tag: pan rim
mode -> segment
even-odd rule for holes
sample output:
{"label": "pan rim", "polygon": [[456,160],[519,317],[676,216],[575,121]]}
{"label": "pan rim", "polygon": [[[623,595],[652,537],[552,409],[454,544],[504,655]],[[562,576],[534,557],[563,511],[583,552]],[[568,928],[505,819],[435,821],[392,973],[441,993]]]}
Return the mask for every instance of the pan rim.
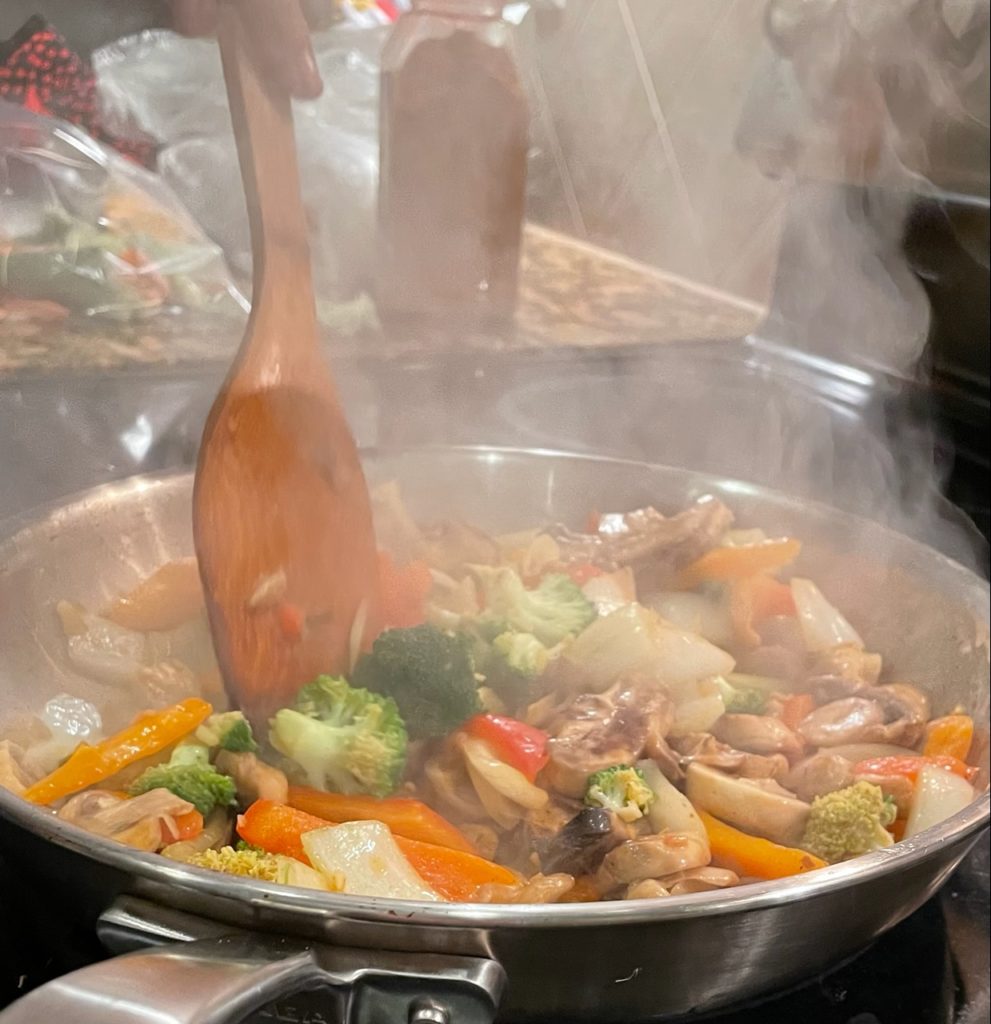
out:
{"label": "pan rim", "polygon": [[[198,896],[313,917],[465,928],[565,928],[632,924],[743,913],[827,895],[912,866],[949,847],[965,844],[991,821],[991,796],[987,789],[959,813],[912,838],[852,860],[793,877],[748,884],[723,892],[701,893],[663,899],[541,905],[513,905],[422,902],[315,892],[227,876],[166,860],[93,835],[55,818],[53,814],[0,788],[0,815],[44,840],[117,870]],[[963,565],[915,540],[868,519],[809,500],[793,498],[769,488],[654,462],[546,448],[481,445],[418,445],[362,449],[363,458],[397,458],[406,455],[462,455],[480,458],[539,458],[606,464],[674,475],[687,482],[718,483],[722,489],[758,498],[767,497],[779,506],[864,526],[919,551],[931,565],[937,564],[977,600],[985,622],[989,605],[989,584]],[[22,530],[78,516],[96,497],[120,499],[192,476],[186,469],[128,477],[59,499],[0,522],[0,554],[14,546]],[[0,575],[8,570],[0,559]]]}

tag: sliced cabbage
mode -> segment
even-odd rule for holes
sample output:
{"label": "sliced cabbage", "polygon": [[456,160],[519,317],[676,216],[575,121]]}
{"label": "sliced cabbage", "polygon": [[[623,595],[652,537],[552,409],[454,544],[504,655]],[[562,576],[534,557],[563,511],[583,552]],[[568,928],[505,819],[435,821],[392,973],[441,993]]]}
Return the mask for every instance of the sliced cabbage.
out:
{"label": "sliced cabbage", "polygon": [[[69,660],[78,671],[92,678],[117,685],[129,683],[147,661],[147,643],[144,635],[82,610],[63,601],[57,608],[67,633],[67,645]],[[85,629],[79,631],[80,623]]]}
{"label": "sliced cabbage", "polygon": [[595,605],[599,616],[606,615],[637,600],[635,579],[632,569],[628,566],[612,572],[592,577],[582,587],[583,595]]}
{"label": "sliced cabbage", "polygon": [[734,626],[727,602],[712,595],[686,591],[659,592],[645,601],[646,605],[672,624],[682,629],[698,634],[718,646],[731,646],[734,641]]}
{"label": "sliced cabbage", "polygon": [[655,680],[667,688],[675,701],[694,694],[692,685],[700,680],[732,672],[735,664],[732,656],[697,634],[677,627],[663,620],[654,612],[638,604],[630,604],[596,620],[575,639],[561,656],[576,666],[575,679],[600,691],[607,688],[623,674],[638,673]]}
{"label": "sliced cabbage", "polygon": [[725,713],[725,704],[723,694],[715,678],[688,684],[682,689],[679,702],[675,706],[674,717],[668,735],[677,738],[691,733],[708,732],[719,718]]}
{"label": "sliced cabbage", "polygon": [[93,743],[103,737],[102,717],[94,705],[80,698],[63,693],[56,696],[47,702],[39,718],[49,732],[48,738],[32,743],[26,750],[22,759],[23,766],[32,776],[39,777],[50,773],[83,742]]}
{"label": "sliced cabbage", "polygon": [[689,799],[670,782],[652,759],[639,762],[638,767],[656,797],[648,809],[647,815],[652,831],[658,833],[666,831],[693,835],[706,844],[707,850],[709,844],[707,832],[698,814]]}
{"label": "sliced cabbage", "polygon": [[919,772],[905,830],[906,838],[917,834],[947,819],[969,805],[975,799],[975,791],[967,781],[946,769],[933,765],[926,765]]}
{"label": "sliced cabbage", "polygon": [[425,883],[400,850],[387,826],[378,821],[354,821],[305,832],[302,837],[303,847],[312,865],[326,877],[338,881],[343,874],[343,892],[355,895],[437,902],[441,899],[437,892]]}
{"label": "sliced cabbage", "polygon": [[491,748],[485,741],[475,737],[461,736],[459,741],[468,766],[481,776],[496,792],[521,807],[528,809],[541,809],[549,800],[547,792],[531,783],[520,771],[496,757]]}
{"label": "sliced cabbage", "polygon": [[826,651],[841,645],[849,644],[863,650],[864,645],[860,636],[846,619],[825,597],[814,582],[806,579],[793,578],[790,584],[799,622],[806,647],[809,651],[816,652]]}

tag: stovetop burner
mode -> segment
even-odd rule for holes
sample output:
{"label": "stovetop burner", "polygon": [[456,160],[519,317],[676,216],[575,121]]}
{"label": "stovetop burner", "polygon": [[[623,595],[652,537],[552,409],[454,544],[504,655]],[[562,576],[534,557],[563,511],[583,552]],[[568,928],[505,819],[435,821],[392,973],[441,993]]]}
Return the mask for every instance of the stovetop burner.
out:
{"label": "stovetop burner", "polygon": [[[691,1019],[712,1024],[977,1024],[989,1020],[989,976],[989,867],[991,844],[986,832],[966,861],[937,896],[867,950],[844,965],[796,989],[736,1010]],[[0,863],[0,1007],[47,980],[105,957],[91,929],[75,924],[43,891],[28,886]],[[265,1009],[251,1018],[249,1024],[334,1024],[316,993]]]}

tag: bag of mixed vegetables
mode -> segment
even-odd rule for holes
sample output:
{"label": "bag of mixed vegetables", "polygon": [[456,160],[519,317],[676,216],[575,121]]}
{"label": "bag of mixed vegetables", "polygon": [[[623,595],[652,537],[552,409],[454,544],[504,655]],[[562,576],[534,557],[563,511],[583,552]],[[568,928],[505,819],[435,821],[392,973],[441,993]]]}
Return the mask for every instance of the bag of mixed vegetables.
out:
{"label": "bag of mixed vegetables", "polygon": [[247,305],[230,280],[220,249],[206,237],[158,177],[100,144],[72,125],[0,102],[0,307],[29,318],[100,317],[125,320],[185,309],[209,310],[238,317]]}

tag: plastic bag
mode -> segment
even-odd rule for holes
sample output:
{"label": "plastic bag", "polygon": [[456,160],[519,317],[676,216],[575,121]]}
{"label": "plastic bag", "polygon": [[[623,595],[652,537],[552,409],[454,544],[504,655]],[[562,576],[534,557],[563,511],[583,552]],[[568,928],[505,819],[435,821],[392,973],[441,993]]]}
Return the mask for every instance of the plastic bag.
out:
{"label": "plastic bag", "polygon": [[239,316],[247,305],[230,280],[220,249],[208,239],[156,175],[97,143],[75,127],[6,103],[0,103],[0,303],[45,304],[48,317],[53,309],[64,314],[130,319],[178,309],[211,309]]}
{"label": "plastic bag", "polygon": [[[251,256],[247,222],[239,176],[219,56],[215,42],[187,39],[166,31],[152,31],[124,39],[95,53],[93,61],[100,85],[105,120],[119,131],[132,122],[163,143],[158,162],[159,172],[211,238],[220,244],[237,276],[250,274]],[[295,106],[295,125],[303,195],[310,223],[315,285],[319,306],[339,310],[341,302],[365,295],[371,288],[378,164],[378,56],[387,31],[384,27],[356,28],[345,24],[314,36],[315,51],[325,88],[319,100]]]}

